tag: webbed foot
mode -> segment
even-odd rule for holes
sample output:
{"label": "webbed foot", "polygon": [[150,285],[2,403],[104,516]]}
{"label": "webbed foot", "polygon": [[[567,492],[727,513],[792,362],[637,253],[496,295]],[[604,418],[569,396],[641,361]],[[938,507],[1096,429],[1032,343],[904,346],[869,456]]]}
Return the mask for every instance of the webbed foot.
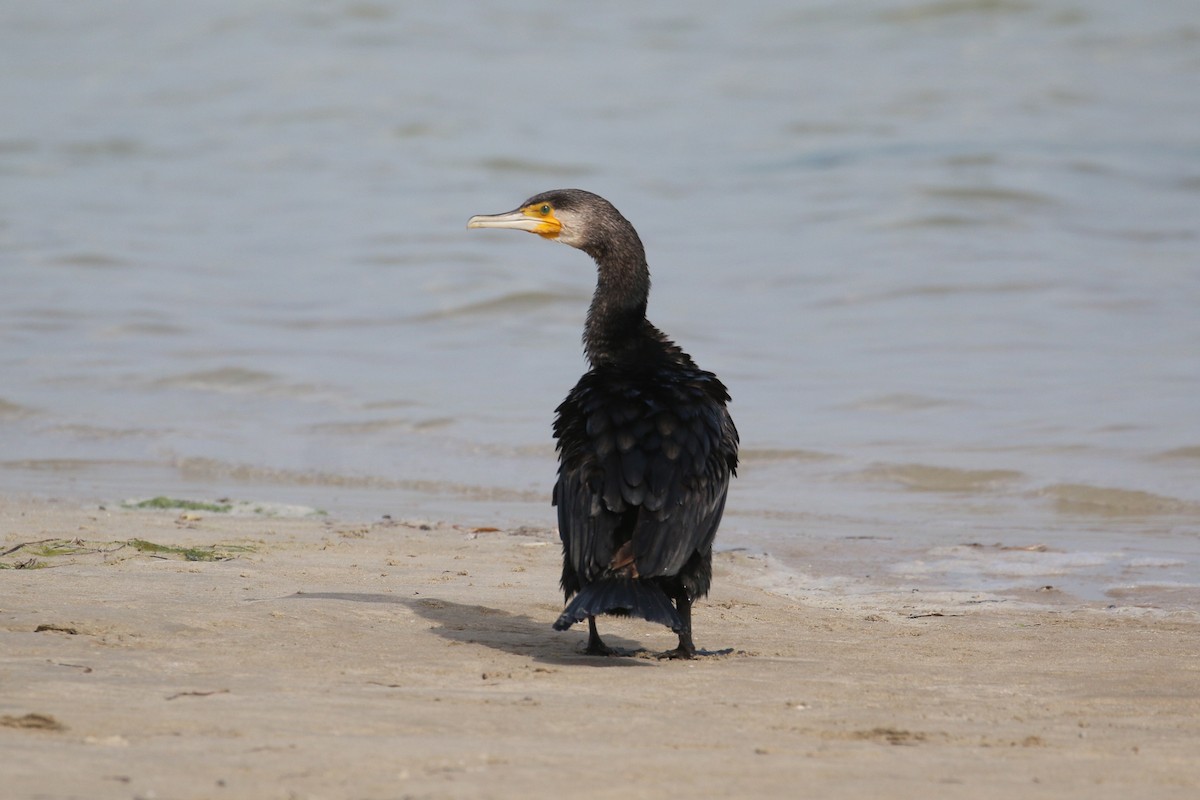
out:
{"label": "webbed foot", "polygon": [[712,650],[677,647],[677,648],[659,653],[655,656],[659,659],[684,660],[689,660],[699,658],[722,656],[730,655],[734,653],[734,648],[726,648],[718,650]]}
{"label": "webbed foot", "polygon": [[611,656],[620,655],[622,654],[608,646],[603,642],[598,633],[594,616],[588,616],[589,634],[588,642],[583,652],[585,655],[606,656]]}
{"label": "webbed foot", "polygon": [[694,648],[685,648],[682,644],[678,647],[664,652],[658,653],[656,657],[661,660],[689,660],[694,658],[696,653]]}
{"label": "webbed foot", "polygon": [[615,656],[622,655],[622,653],[606,645],[597,637],[594,639],[590,639],[586,647],[581,651],[583,655],[604,656]]}

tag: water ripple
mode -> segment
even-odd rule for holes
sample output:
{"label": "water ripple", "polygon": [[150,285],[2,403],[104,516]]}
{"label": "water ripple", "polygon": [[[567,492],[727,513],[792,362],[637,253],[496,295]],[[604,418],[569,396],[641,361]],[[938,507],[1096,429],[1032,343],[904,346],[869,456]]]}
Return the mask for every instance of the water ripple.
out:
{"label": "water ripple", "polygon": [[1155,515],[1200,515],[1200,504],[1189,502],[1144,491],[1076,484],[1056,484],[1040,490],[1038,494],[1051,500],[1057,512],[1065,514],[1104,517],[1137,517]]}

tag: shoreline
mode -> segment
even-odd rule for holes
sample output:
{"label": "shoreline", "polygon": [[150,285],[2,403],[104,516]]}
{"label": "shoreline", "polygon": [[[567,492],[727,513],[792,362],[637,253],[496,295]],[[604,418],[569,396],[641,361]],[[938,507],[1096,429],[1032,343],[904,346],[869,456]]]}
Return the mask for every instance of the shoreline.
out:
{"label": "shoreline", "polygon": [[[769,569],[758,587],[824,607],[868,606],[911,594],[930,600],[940,597],[953,604],[1014,603],[1059,609],[1084,607],[1118,613],[1200,618],[1200,540],[1195,535],[1195,518],[1158,515],[1139,517],[1127,508],[1115,516],[1028,515],[1012,508],[1001,524],[978,517],[960,525],[947,506],[922,514],[894,512],[891,516],[806,514],[785,517],[748,510],[728,512],[716,543],[717,551],[756,554]],[[129,486],[150,486],[169,496],[232,504],[231,514],[255,514],[263,518],[295,518],[310,513],[341,520],[400,518],[509,528],[555,524],[548,492],[528,492],[518,503],[507,489],[473,487],[468,495],[441,484],[420,487],[373,478],[285,473],[278,482],[258,482],[269,470],[230,466],[223,480],[215,481],[212,463],[198,475],[165,476],[159,471],[129,474],[127,464],[112,464],[106,481],[71,479],[64,494],[62,476],[53,471],[47,483],[1,494],[18,502],[62,504],[66,507],[119,509],[150,496],[130,498]],[[247,497],[270,497],[270,502],[250,501]]]}
{"label": "shoreline", "polygon": [[[374,797],[659,796],[671,790],[710,796],[793,796],[800,783],[814,796],[1126,797],[1132,791],[1191,798],[1200,785],[1193,745],[1200,733],[1200,626],[1194,614],[1109,613],[1095,608],[973,602],[967,597],[858,596],[837,603],[833,592],[781,593],[766,558],[734,551],[717,554],[713,592],[696,606],[696,644],[735,653],[691,662],[660,662],[650,657],[600,659],[579,655],[586,630],[555,633],[549,626],[561,609],[557,537],[548,528],[503,530],[394,520],[358,523],[327,518],[235,517],[196,511],[101,510],[30,498],[6,498],[0,510],[0,551],[38,540],[80,541],[75,552],[40,555],[45,569],[0,569],[0,647],[6,690],[0,697],[0,742],[9,755],[5,781],[14,797]],[[669,631],[642,622],[604,618],[600,630],[612,646],[663,650],[675,643]]]}

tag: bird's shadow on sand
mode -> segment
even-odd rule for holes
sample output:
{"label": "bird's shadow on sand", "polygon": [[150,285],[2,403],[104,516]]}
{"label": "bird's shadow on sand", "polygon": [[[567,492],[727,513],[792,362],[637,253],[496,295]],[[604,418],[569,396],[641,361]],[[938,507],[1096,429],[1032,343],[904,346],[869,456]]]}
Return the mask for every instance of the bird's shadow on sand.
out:
{"label": "bird's shadow on sand", "polygon": [[605,642],[626,657],[608,657],[587,655],[581,652],[586,642],[586,628],[582,637],[579,632],[561,633],[552,630],[550,622],[486,606],[465,604],[432,597],[410,598],[377,593],[329,592],[298,592],[282,599],[309,600],[330,600],[401,605],[435,624],[431,632],[449,641],[480,645],[548,664],[605,667],[649,667],[656,662],[637,642],[610,634],[604,634]]}

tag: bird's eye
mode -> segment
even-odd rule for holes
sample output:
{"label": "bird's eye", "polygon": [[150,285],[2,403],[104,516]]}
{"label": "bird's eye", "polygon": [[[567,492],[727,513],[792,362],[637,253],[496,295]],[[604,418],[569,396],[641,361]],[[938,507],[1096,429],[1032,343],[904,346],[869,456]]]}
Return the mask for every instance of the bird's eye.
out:
{"label": "bird's eye", "polygon": [[540,207],[539,211],[543,216],[547,216],[551,213],[551,208],[549,204],[544,204]]}

